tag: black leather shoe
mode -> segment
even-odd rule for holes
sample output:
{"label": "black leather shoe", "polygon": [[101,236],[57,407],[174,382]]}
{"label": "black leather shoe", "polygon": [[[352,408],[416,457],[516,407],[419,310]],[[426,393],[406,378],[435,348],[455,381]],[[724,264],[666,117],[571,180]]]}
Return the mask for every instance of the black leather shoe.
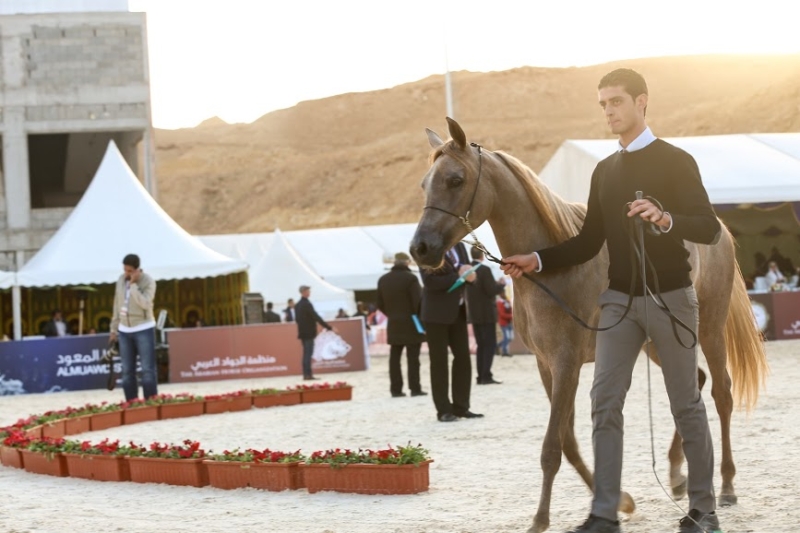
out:
{"label": "black leather shoe", "polygon": [[496,380],[493,378],[491,378],[487,380],[484,380],[482,384],[502,384],[502,381]]}
{"label": "black leather shoe", "polygon": [[303,380],[320,380],[320,378],[312,376],[304,376]]}
{"label": "black leather shoe", "polygon": [[418,391],[412,391],[410,395],[413,397],[420,396],[427,396],[428,394],[427,392],[420,390]]}
{"label": "black leather shoe", "polygon": [[438,421],[443,422],[450,422],[457,421],[458,417],[450,413],[445,413],[438,415]]}
{"label": "black leather shoe", "polygon": [[618,522],[609,520],[592,515],[590,515],[588,519],[580,526],[572,530],[566,533],[622,533]]}
{"label": "black leather shoe", "polygon": [[404,397],[407,395],[403,392],[398,392],[400,393],[391,393],[391,395],[393,398]]}
{"label": "black leather shoe", "polygon": [[485,416],[482,414],[475,413],[470,411],[466,411],[466,412],[454,415],[460,418],[481,418]]}

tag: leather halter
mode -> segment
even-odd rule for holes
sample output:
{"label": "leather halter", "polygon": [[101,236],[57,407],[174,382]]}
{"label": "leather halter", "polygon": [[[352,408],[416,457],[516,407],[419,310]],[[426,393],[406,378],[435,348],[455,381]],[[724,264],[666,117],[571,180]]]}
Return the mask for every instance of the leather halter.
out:
{"label": "leather halter", "polygon": [[482,172],[482,146],[471,141],[470,146],[477,148],[479,164],[478,172],[475,189],[473,191],[471,199],[465,215],[461,216],[442,208],[431,205],[426,205],[423,209],[431,209],[439,211],[459,219],[471,230],[471,225],[469,222],[469,218],[480,183]]}

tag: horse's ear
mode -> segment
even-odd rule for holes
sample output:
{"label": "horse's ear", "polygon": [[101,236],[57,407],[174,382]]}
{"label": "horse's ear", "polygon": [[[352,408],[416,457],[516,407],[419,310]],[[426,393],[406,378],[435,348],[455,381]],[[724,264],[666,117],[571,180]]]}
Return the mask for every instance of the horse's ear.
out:
{"label": "horse's ear", "polygon": [[430,145],[433,149],[437,149],[444,144],[444,141],[439,137],[437,133],[427,128],[426,127],[425,131],[427,135]]}
{"label": "horse's ear", "polygon": [[461,149],[465,149],[467,145],[466,136],[463,130],[457,122],[453,119],[449,117],[446,117],[447,122],[449,127],[450,136]]}

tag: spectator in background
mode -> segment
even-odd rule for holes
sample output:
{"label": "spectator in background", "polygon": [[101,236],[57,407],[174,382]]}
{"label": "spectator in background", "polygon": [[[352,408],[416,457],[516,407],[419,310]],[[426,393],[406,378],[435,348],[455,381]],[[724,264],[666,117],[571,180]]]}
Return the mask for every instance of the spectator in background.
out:
{"label": "spectator in background", "polygon": [[[437,419],[441,422],[452,422],[462,418],[479,418],[484,416],[470,411],[471,367],[464,285],[449,291],[463,274],[465,282],[470,283],[477,279],[474,272],[467,274],[470,269],[468,254],[462,242],[446,252],[442,266],[436,269],[421,269],[423,288],[421,316],[429,349],[432,397],[437,411]],[[453,352],[452,372],[450,371],[448,348]],[[452,383],[452,402],[449,396]]]}
{"label": "spectator in background", "polygon": [[484,252],[473,246],[470,251],[473,266],[478,266],[475,272],[476,276],[475,281],[466,285],[467,308],[469,320],[472,326],[476,342],[476,358],[477,376],[476,381],[478,385],[493,384],[502,383],[494,379],[491,369],[497,344],[496,326],[498,313],[497,314],[496,297],[505,290],[505,281],[503,277],[500,282],[496,282],[490,268],[482,263],[484,259]]}
{"label": "spectator in background", "polygon": [[313,376],[311,364],[314,347],[314,340],[317,335],[317,323],[329,331],[336,331],[318,315],[309,299],[310,293],[310,286],[303,285],[298,289],[301,295],[301,299],[293,309],[296,313],[296,319],[298,330],[298,337],[301,341],[303,350],[302,361],[304,380],[315,380],[319,378]]}
{"label": "spectator in background", "polygon": [[357,310],[353,317],[362,317],[364,318],[366,330],[370,331],[370,326],[369,319],[370,317],[368,309],[363,301],[357,301]]}
{"label": "spectator in background", "polygon": [[770,261],[769,264],[768,270],[765,276],[768,289],[774,286],[779,283],[786,283],[786,278],[779,268],[775,261]]}
{"label": "spectator in background", "polygon": [[[420,396],[428,394],[422,390],[420,380],[420,364],[419,357],[424,336],[416,327],[413,316],[419,317],[421,298],[421,287],[417,278],[411,271],[408,265],[411,257],[402,252],[395,255],[395,263],[391,270],[379,279],[377,291],[377,308],[388,317],[387,332],[387,342],[391,345],[389,362],[390,392],[392,397],[404,397],[401,364],[402,351],[406,349],[408,382],[411,396]],[[363,302],[359,302],[359,310],[363,312]]]}
{"label": "spectator in background", "polygon": [[348,314],[346,312],[343,308],[340,308],[335,318],[338,319],[345,319],[349,318]]}
{"label": "spectator in background", "polygon": [[119,353],[122,365],[122,383],[126,401],[138,398],[138,388],[136,367],[137,356],[141,363],[141,377],[144,399],[157,395],[157,384],[155,346],[155,331],[156,323],[153,310],[153,303],[156,292],[156,282],[140,268],[140,258],[134,254],[128,254],[123,260],[123,272],[116,284],[110,338],[111,343],[119,341]]}
{"label": "spectator in background", "polygon": [[57,309],[52,312],[50,321],[45,324],[43,332],[44,336],[49,337],[63,337],[67,336],[67,325],[64,321],[60,310]]}
{"label": "spectator in background", "polygon": [[510,303],[504,290],[500,294],[497,300],[498,320],[501,330],[503,338],[500,344],[500,348],[501,356],[507,357],[511,357],[508,348],[510,343],[513,338],[513,312],[511,302]]}
{"label": "spectator in background", "polygon": [[263,323],[280,323],[281,319],[279,315],[273,311],[273,302],[266,302],[266,309],[263,315]]}
{"label": "spectator in background", "polygon": [[287,308],[283,309],[284,319],[285,322],[294,322],[296,318],[295,315],[295,304],[294,300],[290,298],[287,302]]}

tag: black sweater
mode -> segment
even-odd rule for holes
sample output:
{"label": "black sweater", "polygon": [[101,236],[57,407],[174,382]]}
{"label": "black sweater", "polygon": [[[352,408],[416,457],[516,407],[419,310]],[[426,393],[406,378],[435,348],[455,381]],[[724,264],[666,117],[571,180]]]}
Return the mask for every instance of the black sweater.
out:
{"label": "black sweater", "polygon": [[[688,261],[689,254],[683,244],[683,240],[710,245],[718,238],[721,228],[702,184],[698,167],[693,157],[684,151],[658,138],[645,148],[632,152],[616,153],[598,163],[592,177],[586,217],[578,235],[556,246],[539,251],[542,266],[545,271],[582,264],[596,256],[607,240],[610,260],[608,274],[611,288],[628,294],[631,281],[630,241],[627,228],[630,220],[626,215],[625,205],[635,200],[636,190],[657,199],[672,216],[673,224],[670,232],[655,236],[645,232],[645,247],[658,275],[660,290],[664,292],[690,286],[691,267]],[[641,281],[634,292],[641,295]],[[654,285],[648,276],[648,286],[654,290]]]}

